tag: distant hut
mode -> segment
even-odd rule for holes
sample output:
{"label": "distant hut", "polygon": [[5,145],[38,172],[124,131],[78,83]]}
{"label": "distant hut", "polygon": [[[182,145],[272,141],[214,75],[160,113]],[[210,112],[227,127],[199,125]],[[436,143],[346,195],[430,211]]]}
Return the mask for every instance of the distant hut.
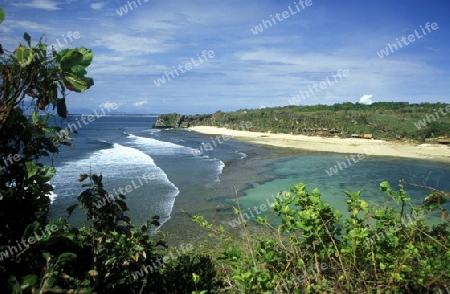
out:
{"label": "distant hut", "polygon": [[438,138],[437,141],[439,144],[448,144],[446,145],[450,144],[450,138]]}
{"label": "distant hut", "polygon": [[332,134],[336,134],[340,132],[337,128],[333,128],[329,130],[329,133]]}

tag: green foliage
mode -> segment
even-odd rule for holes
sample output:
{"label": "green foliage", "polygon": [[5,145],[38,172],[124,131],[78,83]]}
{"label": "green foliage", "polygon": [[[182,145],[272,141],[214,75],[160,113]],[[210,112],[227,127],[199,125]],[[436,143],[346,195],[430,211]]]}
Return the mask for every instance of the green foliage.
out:
{"label": "green foliage", "polygon": [[56,146],[50,141],[45,136],[44,124],[30,123],[28,119],[24,116],[21,109],[18,108],[11,111],[9,119],[5,122],[4,127],[0,129],[0,158],[16,157],[17,161],[13,160],[8,162],[8,167],[3,162],[2,166],[0,182],[0,192],[2,196],[0,207],[0,224],[2,236],[0,236],[1,244],[6,244],[18,240],[26,226],[35,220],[45,223],[49,202],[48,194],[54,189],[48,183],[54,173],[54,168],[35,162],[41,156],[45,156],[57,151]]}
{"label": "green foliage", "polygon": [[377,139],[401,139],[423,141],[428,138],[443,136],[450,136],[450,116],[440,114],[440,118],[435,121],[426,121],[427,125],[418,129],[414,124],[423,120],[428,115],[432,115],[441,108],[445,109],[450,104],[442,103],[432,103],[410,104],[406,102],[377,102],[370,105],[346,102],[332,105],[291,106],[257,109],[250,110],[248,109],[231,112],[223,112],[219,111],[212,114],[177,116],[176,124],[170,124],[174,120],[168,119],[173,115],[163,115],[159,117],[172,127],[205,125],[209,126],[226,127],[232,129],[242,129],[241,122],[251,122],[251,128],[245,130],[265,132],[329,136],[349,137],[353,134],[372,134]]}
{"label": "green foliage", "polygon": [[[22,269],[13,275],[9,272],[9,282],[12,289],[16,289],[13,293],[19,293],[19,289],[29,291],[41,291],[45,293],[62,290],[66,291],[70,289],[90,293],[95,290],[99,293],[123,293],[133,288],[136,293],[142,288],[151,289],[160,283],[161,278],[157,272],[145,279],[137,280],[131,274],[146,264],[154,261],[158,256],[154,249],[157,245],[150,238],[149,231],[153,225],[160,225],[154,220],[139,228],[135,228],[123,213],[127,210],[126,204],[121,200],[112,200],[109,204],[97,209],[93,203],[105,192],[102,188],[101,176],[89,175],[91,182],[78,198],[81,206],[85,211],[90,227],[83,226],[79,229],[73,227],[65,220],[57,220],[53,222],[58,228],[57,232],[41,240],[32,246],[13,261]],[[68,209],[69,217],[75,207],[73,206]],[[26,231],[34,232],[36,228],[31,228]],[[27,267],[26,263],[33,264],[32,268]]]}
{"label": "green foliage", "polygon": [[[12,108],[18,105],[27,97],[34,100],[38,109],[43,110],[49,105],[58,108],[58,114],[64,117],[68,114],[65,108],[65,98],[67,90],[78,92],[82,92],[91,87],[94,83],[92,78],[86,77],[86,68],[91,64],[93,57],[92,51],[83,47],[72,49],[65,49],[58,52],[54,49],[50,48],[43,41],[41,37],[36,44],[32,44],[30,35],[25,33],[23,37],[25,42],[21,44],[14,50],[13,54],[3,54],[0,69],[2,72],[2,110],[6,113],[5,117],[0,117],[0,128]],[[51,56],[47,53],[51,51]],[[62,96],[58,98],[58,93]]]}
{"label": "green foliage", "polygon": [[[450,193],[432,191],[421,206],[412,206],[401,181],[398,191],[392,189],[388,182],[381,182],[380,189],[393,202],[387,206],[374,206],[362,198],[362,191],[346,192],[347,199],[348,216],[342,220],[343,215],[321,199],[320,191],[316,189],[308,191],[305,184],[294,185],[289,191],[280,192],[275,198],[272,209],[281,219],[281,223],[275,228],[264,217],[257,220],[268,230],[258,234],[248,234],[248,223],[244,227],[244,235],[242,239],[233,238],[230,247],[223,251],[218,257],[223,267],[229,273],[225,278],[226,292],[241,293],[357,293],[422,293],[443,288],[450,283],[450,242],[449,219],[444,204],[450,197]],[[443,218],[440,224],[430,227],[426,222],[428,215],[437,209],[441,210]],[[218,234],[218,229],[197,215],[193,220],[207,225],[202,226]]]}
{"label": "green foliage", "polygon": [[56,56],[56,61],[58,62],[58,66],[59,72],[64,83],[66,88],[73,91],[78,92],[83,92],[91,87],[94,83],[93,79],[85,76],[87,72],[86,69],[91,63],[93,59],[93,55],[92,51],[82,47],[83,48],[71,49],[64,49],[59,52]]}
{"label": "green foliage", "polygon": [[[163,258],[163,250],[157,250],[159,246],[168,247],[165,243],[160,241],[156,242],[152,240],[152,233],[159,224],[157,216],[140,227],[135,227],[124,213],[128,209],[125,202],[125,196],[120,195],[119,199],[112,199],[101,206],[97,205],[100,198],[108,195],[103,188],[102,177],[94,174],[88,175],[80,175],[80,182],[90,181],[82,186],[87,187],[78,198],[79,204],[73,205],[67,209],[68,213],[67,219],[59,219],[51,222],[50,225],[55,225],[57,230],[36,242],[11,260],[20,271],[11,272],[9,268],[2,271],[9,284],[1,284],[2,289],[9,289],[14,293],[76,293],[213,293],[218,291],[222,285],[211,257],[202,255],[183,255],[149,273],[142,270],[147,266],[158,264]],[[86,215],[86,224],[79,228],[74,227],[67,221],[76,207],[81,207]],[[36,221],[26,229],[23,237],[28,238],[41,227]]]}
{"label": "green foliage", "polygon": [[[0,158],[9,160],[0,165],[0,249],[4,252],[21,241],[25,242],[31,233],[39,231],[46,227],[50,200],[49,195],[54,188],[48,183],[55,173],[55,169],[42,163],[41,159],[57,152],[60,144],[69,144],[67,138],[56,136],[57,127],[50,126],[50,115],[39,116],[37,110],[44,110],[49,106],[57,107],[58,113],[64,117],[68,114],[63,100],[67,93],[65,79],[60,73],[59,53],[54,50],[51,57],[47,53],[47,45],[40,40],[33,45],[29,34],[24,33],[24,42],[12,52],[0,47],[0,152]],[[59,232],[36,241],[33,246],[15,249],[8,252],[13,255],[0,262],[0,288],[7,289],[8,283],[13,288],[23,283],[22,290],[35,285],[38,280],[33,274],[40,273],[45,266],[49,270],[56,265],[62,264],[66,257],[55,255],[51,258],[44,257],[39,250],[43,251],[62,239],[73,240],[59,236]],[[0,10],[0,18],[4,17],[4,11]],[[78,52],[82,49],[72,49]]]}
{"label": "green foliage", "polygon": [[167,269],[164,272],[167,287],[165,293],[217,293],[223,285],[217,276],[216,268],[210,256],[200,255],[191,256],[187,255],[183,255],[178,257],[174,264],[168,265]]}
{"label": "green foliage", "polygon": [[[26,115],[21,108],[25,98],[29,97],[34,101],[37,109],[43,109],[50,104],[56,105],[58,101],[57,94],[58,84],[64,98],[65,89],[57,72],[58,63],[53,59],[46,56],[47,47],[41,40],[32,47],[30,35],[24,34],[25,45],[20,45],[13,54],[1,53],[0,58],[1,83],[0,90],[0,158],[9,158],[7,164],[2,163],[0,182],[0,244],[10,244],[20,239],[26,227],[31,223],[37,221],[43,225],[47,222],[47,217],[50,200],[48,196],[53,189],[48,182],[53,176],[54,169],[39,162],[40,158],[58,152],[58,144],[67,144],[66,138],[58,138],[55,134],[56,129],[49,125],[49,115],[41,117],[34,109],[31,116]],[[58,56],[58,52],[54,52],[54,56]]]}
{"label": "green foliage", "polygon": [[[0,166],[0,289],[9,293],[162,293],[174,286],[167,282],[179,281],[177,275],[182,271],[189,270],[191,275],[176,289],[182,292],[189,291],[201,293],[218,285],[215,280],[215,269],[208,257],[194,255],[168,266],[164,265],[148,275],[143,273],[143,269],[162,259],[162,251],[156,248],[167,245],[160,241],[156,242],[151,239],[155,229],[160,224],[156,216],[140,227],[135,227],[125,213],[128,209],[124,194],[112,199],[103,187],[102,175],[81,175],[79,179],[85,189],[77,199],[80,203],[69,206],[67,219],[47,220],[50,200],[49,195],[53,189],[49,182],[56,172],[53,167],[42,164],[40,159],[58,151],[59,144],[71,145],[71,138],[59,128],[50,125],[50,114],[39,115],[37,110],[46,110],[48,106],[56,107],[58,115],[66,118],[67,112],[65,98],[67,91],[83,92],[93,86],[93,80],[86,76],[86,68],[91,64],[93,57],[92,51],[85,48],[67,49],[57,52],[53,48],[49,57],[47,45],[40,40],[33,46],[30,35],[24,33],[24,43],[18,46],[15,51],[7,54],[0,50],[1,63],[0,110],[0,157],[9,159],[7,166]],[[86,223],[78,229],[69,223],[69,217],[78,206],[86,213]],[[26,98],[31,98],[32,113],[28,115],[23,112]],[[46,232],[49,225],[57,231]],[[38,238],[39,230],[43,234]]]}

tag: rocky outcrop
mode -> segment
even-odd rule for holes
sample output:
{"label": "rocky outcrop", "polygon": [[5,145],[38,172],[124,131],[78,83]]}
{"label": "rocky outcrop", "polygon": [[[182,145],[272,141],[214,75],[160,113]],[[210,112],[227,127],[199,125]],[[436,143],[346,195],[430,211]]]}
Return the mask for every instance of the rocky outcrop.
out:
{"label": "rocky outcrop", "polygon": [[204,125],[207,126],[213,125],[214,119],[213,114],[191,115],[183,115],[174,113],[172,114],[161,114],[158,118],[157,122],[153,124],[153,128],[188,128],[192,126]]}
{"label": "rocky outcrop", "polygon": [[174,113],[172,114],[164,114],[159,116],[157,121],[153,124],[153,128],[188,128],[189,124],[186,120],[186,116],[184,115]]}

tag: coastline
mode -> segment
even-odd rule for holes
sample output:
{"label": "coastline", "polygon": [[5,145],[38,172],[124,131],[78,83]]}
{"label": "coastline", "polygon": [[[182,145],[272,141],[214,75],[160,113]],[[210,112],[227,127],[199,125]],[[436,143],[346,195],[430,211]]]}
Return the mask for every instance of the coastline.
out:
{"label": "coastline", "polygon": [[450,163],[450,146],[431,144],[423,144],[417,145],[401,142],[393,142],[381,140],[356,138],[329,138],[314,136],[268,133],[244,131],[208,126],[195,126],[189,128],[190,130],[207,135],[220,135],[246,142],[274,146],[274,147],[291,148],[303,150],[349,154],[362,154],[378,156],[388,156],[427,160]]}
{"label": "coastline", "polygon": [[[233,199],[242,197],[246,195],[244,191],[252,187],[253,183],[262,183],[275,180],[276,176],[268,174],[271,169],[266,166],[279,160],[279,159],[297,155],[303,152],[291,149],[275,148],[268,148],[262,145],[253,145],[254,146],[245,151],[248,156],[243,159],[236,159],[225,162],[226,166],[220,176],[220,184],[209,190],[208,194],[202,196],[196,190],[192,191],[183,191],[178,195],[173,207],[171,214],[171,218],[158,230],[164,236],[164,240],[174,246],[179,246],[188,238],[195,248],[212,248],[216,246],[220,246],[215,239],[208,236],[208,231],[202,228],[188,217],[184,211],[192,215],[200,215],[210,222],[216,225],[229,226],[228,222],[232,221],[236,216],[233,210]],[[228,231],[232,234],[240,235],[242,232],[240,228]],[[232,144],[236,147],[236,142]]]}

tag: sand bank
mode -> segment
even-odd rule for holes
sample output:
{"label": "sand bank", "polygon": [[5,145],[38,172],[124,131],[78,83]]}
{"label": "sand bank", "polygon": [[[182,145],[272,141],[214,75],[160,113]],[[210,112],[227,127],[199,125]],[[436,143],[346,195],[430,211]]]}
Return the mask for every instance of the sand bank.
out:
{"label": "sand bank", "polygon": [[450,146],[446,145],[428,144],[411,144],[400,142],[391,142],[382,140],[351,138],[327,138],[316,136],[295,135],[287,134],[277,134],[257,132],[241,131],[215,127],[205,126],[196,126],[189,128],[193,131],[210,135],[225,135],[237,140],[254,143],[286,148],[294,148],[313,151],[330,152],[349,154],[363,154],[379,156],[389,156],[410,158],[430,160],[442,162],[450,162]]}

